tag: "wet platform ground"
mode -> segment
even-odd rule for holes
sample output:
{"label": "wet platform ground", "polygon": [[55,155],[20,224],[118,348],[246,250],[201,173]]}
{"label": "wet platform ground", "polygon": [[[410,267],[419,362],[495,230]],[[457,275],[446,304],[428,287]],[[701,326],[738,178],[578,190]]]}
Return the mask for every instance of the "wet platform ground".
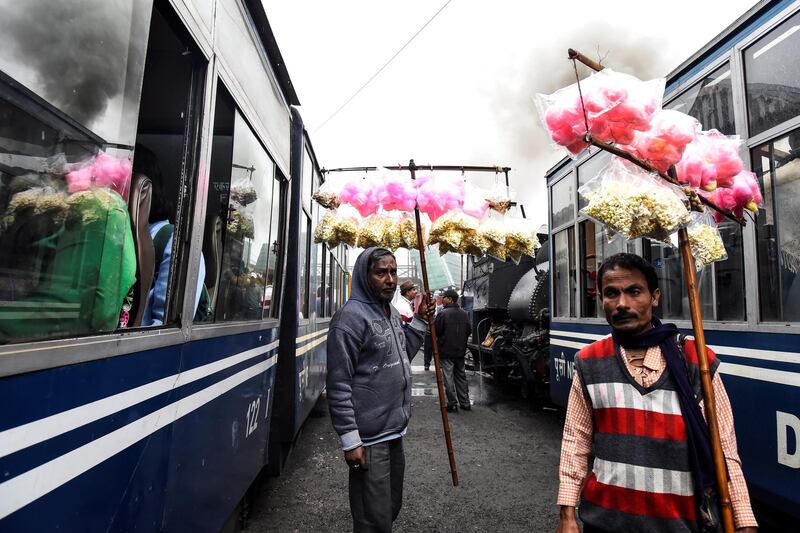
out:
{"label": "wet platform ground", "polygon": [[[414,367],[413,414],[405,440],[406,468],[403,509],[393,528],[397,532],[536,531],[554,531],[557,524],[558,509],[555,503],[558,484],[557,477],[563,414],[553,410],[534,411],[513,393],[499,390],[491,379],[478,373],[467,371],[473,408],[468,412],[449,413],[452,438],[455,450],[460,487],[452,486],[440,415],[434,372],[425,372],[421,366]],[[347,498],[347,471],[337,436],[332,429],[323,398],[316,415],[309,418],[281,477],[268,479],[260,486],[252,504],[246,532],[297,532],[350,531],[352,527]]]}

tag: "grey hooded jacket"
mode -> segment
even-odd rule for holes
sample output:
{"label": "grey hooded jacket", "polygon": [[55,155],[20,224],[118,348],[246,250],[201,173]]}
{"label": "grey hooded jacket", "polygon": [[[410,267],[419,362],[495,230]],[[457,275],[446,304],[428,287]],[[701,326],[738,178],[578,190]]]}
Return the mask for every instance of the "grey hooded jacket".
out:
{"label": "grey hooded jacket", "polygon": [[369,282],[367,267],[369,255],[377,248],[368,248],[361,253],[356,262],[353,273],[350,297],[344,306],[337,311],[331,321],[327,341],[327,395],[333,427],[340,437],[345,451],[364,445],[368,445],[395,435],[400,436],[407,426],[410,417],[411,379],[410,357],[416,353],[422,343],[427,324],[415,316],[410,324],[403,325],[397,310],[389,304],[390,316],[385,315],[384,306],[374,297]]}

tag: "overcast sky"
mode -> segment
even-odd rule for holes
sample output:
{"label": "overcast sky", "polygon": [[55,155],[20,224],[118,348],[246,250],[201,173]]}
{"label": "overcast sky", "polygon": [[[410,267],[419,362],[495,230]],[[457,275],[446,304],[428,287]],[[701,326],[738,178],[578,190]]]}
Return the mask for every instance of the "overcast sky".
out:
{"label": "overcast sky", "polygon": [[544,173],[562,156],[551,148],[541,127],[531,98],[538,92],[549,93],[574,81],[572,66],[565,56],[569,46],[593,57],[602,56],[606,66],[644,78],[664,76],[717,35],[754,4],[753,0],[702,1],[674,0],[670,2],[629,1],[586,2],[581,0],[541,2],[517,0],[452,0],[436,19],[365,89],[330,122],[318,128],[442,6],[446,0],[406,0],[402,2],[355,0],[262,0],[302,106],[300,110],[322,167],[407,163],[413,157],[417,163],[512,166],[510,180],[531,219],[545,224],[547,206]]}

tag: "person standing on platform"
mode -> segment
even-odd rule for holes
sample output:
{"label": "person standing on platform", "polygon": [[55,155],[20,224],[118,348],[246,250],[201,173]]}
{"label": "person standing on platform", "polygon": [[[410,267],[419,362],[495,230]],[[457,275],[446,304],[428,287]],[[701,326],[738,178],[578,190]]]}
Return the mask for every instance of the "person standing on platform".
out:
{"label": "person standing on platform", "polygon": [[414,301],[419,293],[417,285],[410,279],[407,279],[400,284],[399,295],[393,299],[392,303],[398,311],[404,323],[409,323],[412,321],[414,314]]}
{"label": "person standing on platform", "polygon": [[447,289],[442,296],[443,309],[438,313],[435,319],[435,325],[447,399],[447,410],[451,412],[457,411],[458,407],[467,411],[471,409],[469,397],[468,384],[465,371],[465,356],[467,348],[467,342],[471,332],[471,325],[469,316],[458,304],[459,294],[453,289]]}
{"label": "person standing on platform", "polygon": [[349,468],[349,501],[355,532],[389,532],[401,509],[405,463],[403,442],[410,416],[412,383],[410,356],[416,353],[422,343],[428,316],[428,299],[424,297],[410,323],[404,325],[397,310],[390,304],[396,291],[397,269],[395,257],[388,249],[374,247],[365,249],[357,258],[352,277],[352,293],[345,305],[336,312],[331,321],[327,341],[327,394],[332,425],[340,438],[345,460]]}
{"label": "person standing on platform", "polygon": [[[663,324],[652,314],[661,298],[656,271],[651,264],[635,254],[619,253],[608,258],[597,271],[598,289],[607,321],[612,327],[612,334],[580,350],[576,357],[564,428],[559,473],[560,485],[557,502],[561,507],[557,533],[579,532],[575,508],[580,499],[579,513],[586,533],[603,531],[650,532],[716,532],[722,519],[716,501],[716,486],[708,426],[704,419],[697,352],[694,340],[682,340],[674,324]],[[718,371],[719,360],[708,350],[722,448],[725,458],[736,532],[755,532],[757,528],[739,458],[730,403]],[[594,452],[593,472],[588,472],[588,455]]]}

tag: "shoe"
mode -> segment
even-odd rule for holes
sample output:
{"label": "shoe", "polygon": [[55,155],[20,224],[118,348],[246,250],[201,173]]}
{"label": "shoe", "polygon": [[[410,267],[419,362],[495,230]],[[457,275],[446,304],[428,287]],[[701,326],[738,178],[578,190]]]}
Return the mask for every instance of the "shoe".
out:
{"label": "shoe", "polygon": [[460,406],[461,410],[466,411],[471,411],[471,405],[468,405],[464,406]]}
{"label": "shoe", "polygon": [[458,410],[458,406],[454,405],[452,405],[446,407],[447,412],[457,412]]}
{"label": "shoe", "polygon": [[424,369],[426,371],[430,371],[430,367],[429,366],[425,366]]}

